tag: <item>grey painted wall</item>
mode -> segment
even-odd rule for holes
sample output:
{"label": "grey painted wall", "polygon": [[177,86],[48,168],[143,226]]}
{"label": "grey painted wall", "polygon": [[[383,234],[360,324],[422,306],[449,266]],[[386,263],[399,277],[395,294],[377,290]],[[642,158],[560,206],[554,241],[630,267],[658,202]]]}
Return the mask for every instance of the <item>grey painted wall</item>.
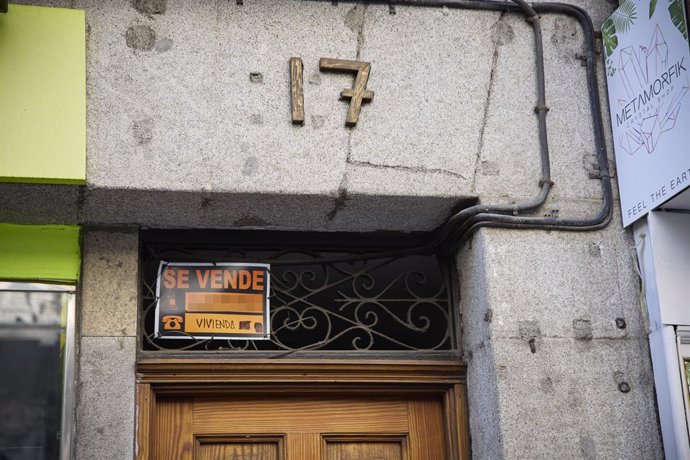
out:
{"label": "grey painted wall", "polygon": [[[289,0],[244,0],[244,5],[219,0],[192,2],[149,0],[100,2],[79,0],[49,3],[55,6],[83,8],[87,11],[88,130],[87,187],[0,184],[0,222],[80,222],[92,226],[85,236],[77,458],[103,458],[109,444],[108,457],[131,458],[133,428],[137,234],[103,231],[98,226],[136,226],[338,230],[428,230],[440,225],[455,204],[515,202],[538,192],[539,156],[536,134],[533,38],[530,26],[517,14],[397,7],[392,15],[388,7]],[[651,371],[629,239],[617,218],[606,230],[587,234],[529,231],[481,230],[459,254],[464,345],[469,371],[470,422],[474,457],[479,459],[546,458],[662,458]],[[555,188],[541,213],[569,217],[593,215],[600,205],[599,182],[589,177],[596,169],[582,54],[582,32],[575,21],[558,15],[543,16],[546,65],[549,139]],[[346,104],[338,101],[338,93],[351,84],[351,77],[317,71],[320,56],[372,61],[369,88],[377,93],[373,102],[364,106],[356,129],[344,127]],[[288,58],[301,55],[305,66],[306,123],[301,128],[290,124]],[[617,1],[579,0],[598,28]],[[114,336],[101,326],[114,316],[128,326]],[[118,392],[104,392],[102,387],[116,381]],[[624,330],[614,324],[619,316],[628,322]],[[627,394],[618,389],[623,381],[631,387]],[[118,296],[115,305],[107,303],[107,295]]]}

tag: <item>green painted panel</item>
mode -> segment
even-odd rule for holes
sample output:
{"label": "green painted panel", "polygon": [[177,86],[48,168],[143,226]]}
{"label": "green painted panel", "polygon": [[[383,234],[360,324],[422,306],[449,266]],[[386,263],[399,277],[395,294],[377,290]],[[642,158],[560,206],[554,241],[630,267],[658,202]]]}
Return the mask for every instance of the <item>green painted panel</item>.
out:
{"label": "green painted panel", "polygon": [[0,182],[64,183],[85,184],[86,140],[85,16],[84,12],[80,10],[13,5],[9,5],[8,13],[0,15],[0,130]]}
{"label": "green painted panel", "polygon": [[79,278],[81,262],[80,241],[80,226],[46,225],[26,225],[0,224],[0,280],[33,280],[69,282],[77,282]]}

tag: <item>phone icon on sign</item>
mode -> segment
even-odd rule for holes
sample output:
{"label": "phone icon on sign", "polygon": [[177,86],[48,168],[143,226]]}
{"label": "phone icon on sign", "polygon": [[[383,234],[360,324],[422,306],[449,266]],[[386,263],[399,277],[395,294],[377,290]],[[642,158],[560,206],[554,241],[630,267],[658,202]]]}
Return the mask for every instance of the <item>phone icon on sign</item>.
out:
{"label": "phone icon on sign", "polygon": [[163,316],[161,320],[164,324],[164,330],[181,330],[181,325],[184,319],[180,316],[174,315],[169,315],[167,316]]}

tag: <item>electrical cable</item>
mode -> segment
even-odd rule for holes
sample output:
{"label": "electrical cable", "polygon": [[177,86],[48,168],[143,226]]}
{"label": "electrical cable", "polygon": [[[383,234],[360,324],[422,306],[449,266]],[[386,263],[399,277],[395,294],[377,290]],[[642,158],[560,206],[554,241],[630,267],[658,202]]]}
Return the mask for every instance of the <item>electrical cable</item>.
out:
{"label": "electrical cable", "polygon": [[[462,9],[525,13],[525,18],[533,27],[536,59],[537,101],[535,112],[537,116],[541,164],[540,193],[530,201],[509,205],[476,205],[464,209],[449,218],[433,235],[428,242],[418,246],[385,251],[318,259],[320,263],[332,263],[393,257],[434,252],[444,254],[455,253],[477,229],[484,227],[573,231],[593,231],[606,227],[611,220],[613,205],[613,195],[605,144],[603,123],[601,113],[595,62],[594,28],[589,15],[582,9],[572,5],[557,3],[539,3],[529,4],[523,0],[512,0],[508,2],[477,0],[370,0],[365,3],[418,7],[446,7],[450,9]],[[602,193],[602,207],[595,216],[588,218],[573,218],[539,217],[524,215],[534,212],[544,205],[554,183],[551,178],[546,119],[548,108],[546,101],[543,43],[540,13],[551,13],[568,15],[576,19],[583,29],[585,52],[584,56],[591,118]],[[315,263],[314,259],[302,261],[274,261],[278,265]],[[331,1],[327,0],[304,0],[309,1]]]}

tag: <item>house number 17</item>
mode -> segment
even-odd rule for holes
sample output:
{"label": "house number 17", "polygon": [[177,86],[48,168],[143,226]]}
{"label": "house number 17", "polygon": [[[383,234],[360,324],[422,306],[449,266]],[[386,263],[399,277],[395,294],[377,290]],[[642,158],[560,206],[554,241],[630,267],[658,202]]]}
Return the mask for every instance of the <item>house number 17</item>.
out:
{"label": "house number 17", "polygon": [[[363,102],[370,102],[374,96],[374,92],[366,89],[371,67],[370,63],[366,62],[326,58],[320,58],[319,65],[321,71],[347,72],[356,74],[353,86],[342,91],[340,95],[341,99],[350,99],[346,120],[346,125],[353,126],[357,123],[361,107]],[[293,124],[303,124],[305,119],[303,87],[303,63],[301,58],[293,57],[290,61],[290,79],[292,118]]]}

